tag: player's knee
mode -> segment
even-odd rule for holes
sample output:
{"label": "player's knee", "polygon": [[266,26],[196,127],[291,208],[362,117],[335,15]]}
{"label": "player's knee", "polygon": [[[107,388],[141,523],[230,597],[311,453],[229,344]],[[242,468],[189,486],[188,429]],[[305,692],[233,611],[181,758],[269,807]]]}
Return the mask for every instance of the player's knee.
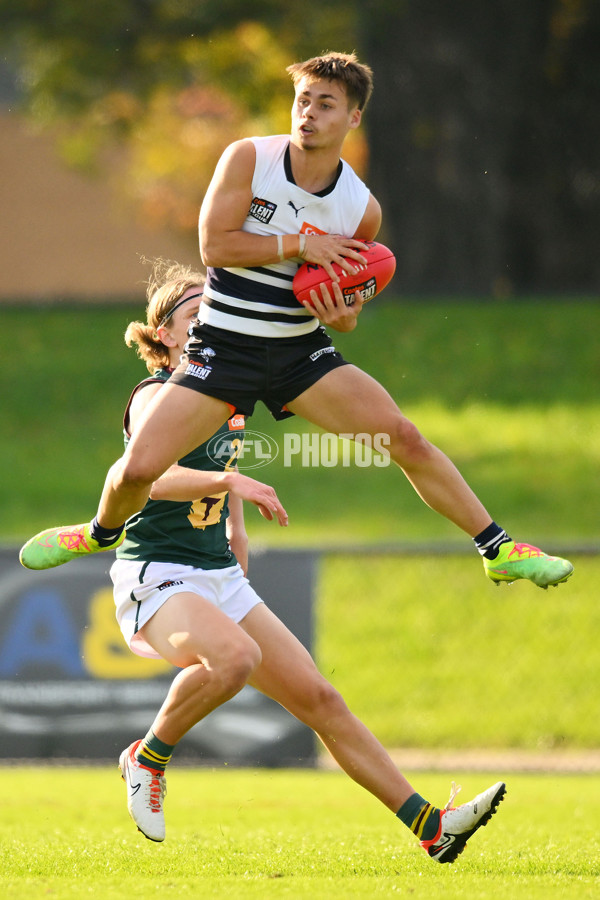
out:
{"label": "player's knee", "polygon": [[310,688],[306,690],[306,696],[309,701],[313,711],[319,718],[323,722],[335,718],[348,709],[344,700],[339,691],[322,676],[320,675],[314,679]]}
{"label": "player's knee", "polygon": [[395,461],[402,465],[418,464],[426,461],[432,456],[433,448],[429,441],[424,437],[416,426],[408,419],[400,415],[391,425],[389,433],[390,443],[390,454]]}
{"label": "player's knee", "polygon": [[243,688],[255,670],[260,664],[262,658],[260,649],[257,643],[248,636],[242,633],[237,640],[231,642],[215,664],[215,672],[222,686],[223,692],[229,696],[233,696]]}
{"label": "player's knee", "polygon": [[119,465],[115,467],[112,477],[114,484],[118,487],[139,487],[151,485],[163,472],[158,471],[155,464],[150,460],[145,460],[136,456],[131,456],[125,455],[121,460]]}

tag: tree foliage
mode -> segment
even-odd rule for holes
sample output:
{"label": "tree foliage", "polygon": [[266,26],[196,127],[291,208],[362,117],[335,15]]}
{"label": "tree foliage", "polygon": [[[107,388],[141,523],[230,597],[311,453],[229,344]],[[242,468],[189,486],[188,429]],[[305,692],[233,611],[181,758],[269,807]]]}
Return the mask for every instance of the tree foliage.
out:
{"label": "tree foliage", "polygon": [[484,292],[501,296],[512,291],[595,290],[600,280],[600,157],[600,64],[600,3],[596,0],[502,0],[496,2],[431,0],[307,0],[302,4],[285,4],[275,0],[111,0],[0,0],[0,40],[19,75],[26,112],[39,123],[58,129],[62,153],[71,164],[90,169],[99,164],[107,147],[126,148],[128,164],[118,188],[133,198],[142,217],[194,232],[198,207],[219,154],[227,143],[246,134],[287,131],[292,90],[284,70],[289,63],[331,49],[354,50],[375,69],[375,90],[360,137],[354,134],[346,154],[364,175],[369,161],[368,181],[384,208],[384,238],[398,255],[397,286],[410,291]]}
{"label": "tree foliage", "polygon": [[100,168],[107,150],[118,146],[126,150],[127,164],[117,181],[117,189],[133,198],[141,218],[190,232],[195,230],[199,204],[221,151],[227,143],[248,134],[288,131],[292,92],[284,69],[293,60],[328,48],[315,44],[317,33],[323,39],[344,38],[344,28],[334,34],[322,8],[313,14],[309,28],[303,26],[304,11],[288,10],[276,0],[255,0],[251,7],[238,0],[96,0],[89,4],[74,0],[4,0],[1,13],[6,52],[19,73],[25,113],[41,126],[55,129],[61,154],[70,165],[89,171]]}

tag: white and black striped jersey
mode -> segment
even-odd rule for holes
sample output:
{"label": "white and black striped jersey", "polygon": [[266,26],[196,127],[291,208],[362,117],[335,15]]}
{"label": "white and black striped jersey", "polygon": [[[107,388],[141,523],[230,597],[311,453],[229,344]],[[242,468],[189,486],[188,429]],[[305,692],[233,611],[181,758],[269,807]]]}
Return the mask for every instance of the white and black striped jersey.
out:
{"label": "white and black striped jersey", "polygon": [[[311,194],[295,184],[291,169],[289,149],[290,135],[251,138],[256,149],[256,162],[252,185],[252,202],[242,230],[261,235],[326,233],[354,236],[367,208],[369,190],[347,163],[340,160],[336,178],[330,186],[317,194]],[[302,260],[288,259],[282,262],[259,267],[208,268],[205,288],[199,316],[201,322],[222,329],[269,338],[292,337],[308,333],[319,326],[318,320],[307,314],[295,298],[292,289],[293,278]]]}

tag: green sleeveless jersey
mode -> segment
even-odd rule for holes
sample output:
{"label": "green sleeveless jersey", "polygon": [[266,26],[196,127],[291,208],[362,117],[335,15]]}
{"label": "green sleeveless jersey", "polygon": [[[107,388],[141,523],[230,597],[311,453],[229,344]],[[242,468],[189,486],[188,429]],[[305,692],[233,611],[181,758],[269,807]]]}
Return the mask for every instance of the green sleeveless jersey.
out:
{"label": "green sleeveless jersey", "polygon": [[[227,491],[186,502],[158,500],[149,500],[143,510],[130,518],[126,524],[126,538],[115,554],[120,559],[184,564],[205,569],[232,567],[237,561],[229,546],[226,535],[226,521],[228,514]],[[210,440],[178,461],[181,466],[202,471],[223,471],[234,466],[242,446],[245,421],[243,416],[235,415],[219,429]],[[165,368],[135,387],[124,415],[125,444],[129,439],[128,419],[131,401],[137,390],[145,384],[168,380],[171,372]]]}

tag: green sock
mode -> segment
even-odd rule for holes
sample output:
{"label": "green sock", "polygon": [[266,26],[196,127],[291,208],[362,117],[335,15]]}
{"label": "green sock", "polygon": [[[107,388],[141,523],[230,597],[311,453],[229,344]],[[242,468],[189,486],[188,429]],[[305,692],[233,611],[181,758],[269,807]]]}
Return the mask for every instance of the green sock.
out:
{"label": "green sock", "polygon": [[437,833],[442,811],[428,803],[425,799],[415,792],[402,806],[396,815],[420,840],[431,840]]}
{"label": "green sock", "polygon": [[156,737],[152,729],[150,729],[145,738],[141,741],[135,754],[136,759],[143,765],[147,767],[158,771],[164,773],[165,768],[171,758],[173,749],[175,745],[168,745]]}

